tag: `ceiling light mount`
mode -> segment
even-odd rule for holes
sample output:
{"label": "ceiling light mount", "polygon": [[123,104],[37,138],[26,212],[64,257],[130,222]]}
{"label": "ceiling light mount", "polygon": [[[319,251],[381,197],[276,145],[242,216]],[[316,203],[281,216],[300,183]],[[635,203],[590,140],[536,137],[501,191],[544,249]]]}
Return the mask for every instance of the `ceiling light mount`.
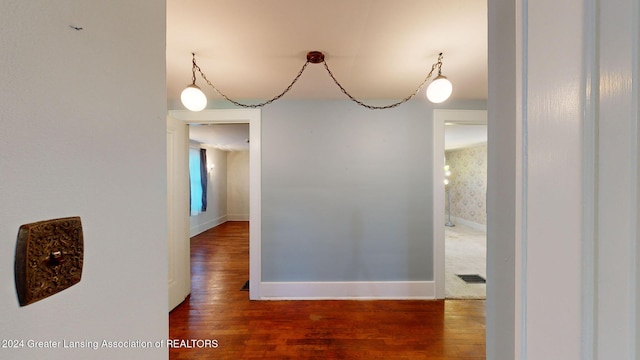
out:
{"label": "ceiling light mount", "polygon": [[323,53],[319,51],[311,51],[307,53],[307,62],[315,64],[322,63],[326,60]]}
{"label": "ceiling light mount", "polygon": [[221,96],[226,100],[238,106],[248,108],[259,108],[269,104],[279,99],[289,91],[298,80],[303,73],[309,63],[316,64],[322,63],[329,75],[335,83],[348,98],[360,105],[369,109],[387,109],[396,107],[412,99],[424,86],[431,77],[435,70],[438,70],[436,77],[429,86],[427,90],[427,96],[429,100],[435,103],[439,103],[448,99],[452,91],[452,86],[448,79],[442,75],[442,63],[443,53],[439,54],[437,62],[433,64],[430,71],[423,81],[412,94],[393,104],[382,106],[377,106],[366,104],[352,96],[338,81],[329,68],[325,60],[325,55],[320,51],[309,51],[306,56],[306,61],[298,73],[285,90],[271,99],[258,104],[244,104],[230,98],[213,85],[197,64],[195,58],[195,53],[192,53],[192,83],[182,93],[181,98],[183,103],[186,108],[192,111],[199,111],[205,108],[207,103],[206,97],[195,83],[196,79],[195,73],[198,72],[209,86],[210,86]]}

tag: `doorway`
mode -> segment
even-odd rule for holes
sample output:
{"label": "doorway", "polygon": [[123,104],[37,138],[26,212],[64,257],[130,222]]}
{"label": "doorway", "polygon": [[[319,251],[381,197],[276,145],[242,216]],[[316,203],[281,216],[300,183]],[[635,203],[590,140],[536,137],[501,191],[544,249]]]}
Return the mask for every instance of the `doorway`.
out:
{"label": "doorway", "polygon": [[445,209],[447,218],[445,224],[445,298],[450,299],[486,299],[486,199],[487,177],[487,124],[476,124],[448,122],[445,125],[445,194],[446,198]]}
{"label": "doorway", "polygon": [[[228,221],[249,221],[249,144],[250,131],[248,123],[223,124],[189,124],[189,136],[190,146],[193,150],[192,156],[197,160],[201,149],[206,149],[206,212],[192,213],[190,219],[190,238]],[[201,170],[202,166],[194,166],[194,171]],[[194,190],[194,184],[190,188]],[[199,178],[199,174],[194,177]]]}
{"label": "doorway", "polygon": [[[436,298],[441,299],[446,299],[446,245],[445,240],[446,228],[445,224],[448,220],[445,212],[447,199],[444,181],[445,177],[445,124],[471,125],[487,123],[487,114],[486,110],[434,110],[434,156],[433,161],[434,165],[433,192],[434,196],[433,211],[434,265],[435,263],[434,276],[436,291]],[[486,273],[486,259],[485,261],[485,275]]]}
{"label": "doorway", "polygon": [[[205,110],[198,112],[194,112],[183,110],[173,110],[168,112],[170,117],[183,121],[185,126],[192,124],[238,124],[249,123],[249,217],[250,229],[249,244],[250,250],[249,259],[249,278],[251,285],[248,297],[252,300],[260,299],[261,267],[261,163],[261,112],[257,109],[227,109],[225,110]],[[169,223],[182,219],[169,219]],[[188,217],[188,213],[183,216]]]}

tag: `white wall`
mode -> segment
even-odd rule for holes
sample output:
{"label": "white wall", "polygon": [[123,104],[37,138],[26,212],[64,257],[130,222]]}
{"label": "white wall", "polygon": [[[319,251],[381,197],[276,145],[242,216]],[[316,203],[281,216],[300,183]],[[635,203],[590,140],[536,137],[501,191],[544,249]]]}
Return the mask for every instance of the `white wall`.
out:
{"label": "white wall", "polygon": [[249,151],[232,151],[227,153],[228,174],[227,187],[227,194],[228,220],[233,221],[249,221]]}
{"label": "white wall", "polygon": [[228,176],[227,165],[227,152],[209,146],[201,145],[200,147],[206,149],[207,153],[208,178],[207,189],[207,210],[194,216],[190,216],[190,236],[192,237],[227,221],[228,206],[227,203],[227,181]]}
{"label": "white wall", "polygon": [[[151,0],[98,2],[94,1],[9,1],[2,2],[0,49],[0,105],[0,301],[0,339],[56,341],[136,341],[159,341],[167,338],[167,220],[166,178],[165,3]],[[18,228],[22,224],[48,219],[76,215],[82,218],[85,248],[84,268],[81,282],[58,294],[25,307],[18,306],[13,276],[14,256]],[[26,348],[0,350],[1,359],[158,359],[167,357],[167,348],[75,350]],[[69,25],[83,27],[81,31],[72,30]]]}

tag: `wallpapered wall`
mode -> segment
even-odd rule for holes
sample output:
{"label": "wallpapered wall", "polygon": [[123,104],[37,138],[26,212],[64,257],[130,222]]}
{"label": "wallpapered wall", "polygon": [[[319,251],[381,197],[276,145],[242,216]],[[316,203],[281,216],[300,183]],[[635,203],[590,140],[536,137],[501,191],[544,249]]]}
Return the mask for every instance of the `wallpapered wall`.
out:
{"label": "wallpapered wall", "polygon": [[485,143],[466,148],[453,150],[445,152],[446,164],[450,166],[451,175],[449,184],[451,200],[451,216],[459,218],[479,224],[486,225],[486,200],[487,178],[487,144]]}

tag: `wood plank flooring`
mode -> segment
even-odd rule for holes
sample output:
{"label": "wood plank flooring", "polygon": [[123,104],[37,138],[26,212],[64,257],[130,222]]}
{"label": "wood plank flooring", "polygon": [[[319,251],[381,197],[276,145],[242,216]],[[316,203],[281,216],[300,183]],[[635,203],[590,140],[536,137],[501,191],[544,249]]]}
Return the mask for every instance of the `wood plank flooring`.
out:
{"label": "wood plank flooring", "polygon": [[[170,313],[170,339],[183,340],[182,347],[169,349],[170,359],[413,359],[485,359],[485,300],[408,301],[249,301],[248,292],[240,290],[248,278],[249,247],[247,222],[228,222],[191,239],[192,293],[185,301]],[[189,340],[217,340],[217,348],[203,345],[204,341],[196,342]]]}

